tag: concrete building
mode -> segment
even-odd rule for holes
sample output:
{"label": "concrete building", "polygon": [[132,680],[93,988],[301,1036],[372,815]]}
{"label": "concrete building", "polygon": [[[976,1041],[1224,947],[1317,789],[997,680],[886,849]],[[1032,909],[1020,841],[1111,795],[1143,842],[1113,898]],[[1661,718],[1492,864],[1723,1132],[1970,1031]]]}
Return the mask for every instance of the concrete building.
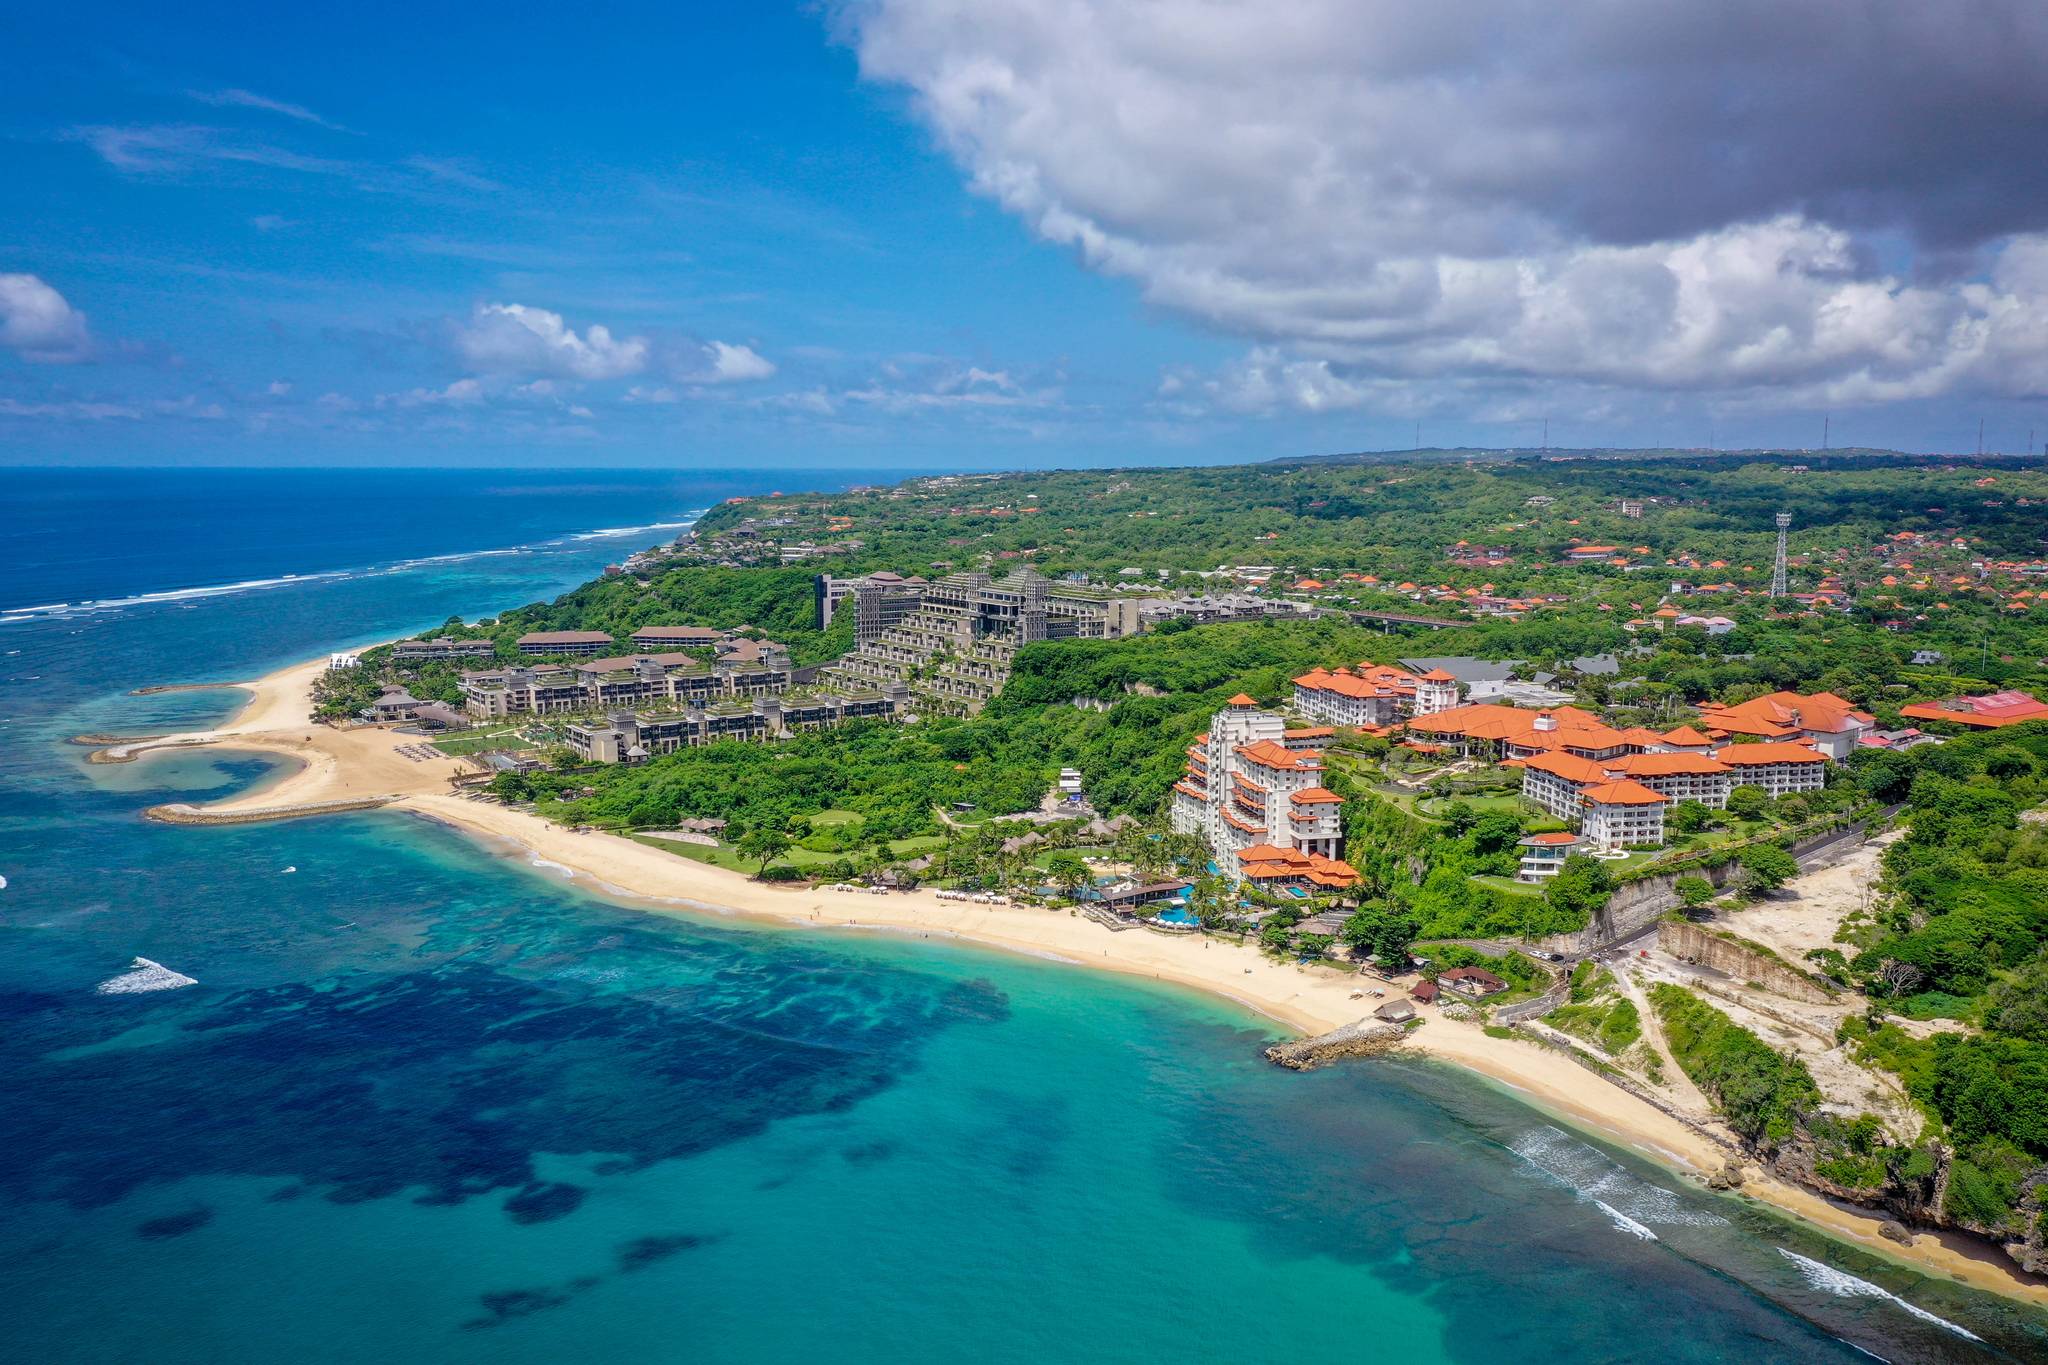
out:
{"label": "concrete building", "polygon": [[615,647],[613,637],[606,632],[568,630],[532,632],[522,635],[516,642],[517,651],[523,655],[542,657],[562,656],[573,657],[586,657],[604,654]]}
{"label": "concrete building", "polygon": [[857,719],[898,720],[909,714],[909,691],[899,685],[892,690],[849,694],[827,693],[754,697],[750,702],[732,701],[689,705],[678,711],[615,711],[603,719],[571,723],[564,727],[565,743],[586,761],[601,763],[635,762],[681,749],[722,741],[764,741],[787,737],[798,730],[832,728]]}
{"label": "concrete building", "polygon": [[793,674],[785,656],[772,655],[752,664],[725,662],[706,664],[686,652],[594,659],[575,666],[517,667],[463,673],[461,681],[465,707],[474,717],[493,718],[516,714],[563,714],[645,706],[669,706],[776,695],[789,689]]}
{"label": "concrete building", "polygon": [[687,626],[646,626],[635,630],[630,640],[636,650],[648,652],[714,648],[731,633],[710,627]]}
{"label": "concrete building", "polygon": [[443,660],[490,658],[494,656],[496,647],[494,642],[488,639],[460,639],[446,636],[425,640],[400,641],[392,646],[392,659],[397,662],[429,662]]}
{"label": "concrete building", "polygon": [[1831,762],[1843,762],[1856,750],[1859,737],[1877,728],[1875,718],[1845,699],[1827,692],[1808,695],[1782,691],[1733,705],[1702,704],[1698,727],[1716,740],[1729,741],[1740,738],[1807,743]]}
{"label": "concrete building", "polygon": [[1786,743],[1757,743],[1753,744],[1731,744],[1718,751],[1716,760],[1730,770],[1732,786],[1756,786],[1774,798],[1788,793],[1822,789],[1825,785],[1828,760],[1824,754],[1804,744]]}
{"label": "concrete building", "polygon": [[1557,874],[1570,854],[1584,848],[1584,841],[1578,834],[1567,832],[1547,832],[1525,837],[1517,842],[1522,851],[1516,877],[1516,881],[1528,884],[1541,884]]}
{"label": "concrete building", "polygon": [[1581,823],[1583,835],[1589,843],[1602,850],[1661,847],[1665,841],[1664,818],[1667,803],[1665,798],[1642,784],[1629,779],[1621,779],[1584,790],[1584,811]]}
{"label": "concrete building", "polygon": [[1323,769],[1320,751],[1289,746],[1285,721],[1277,714],[1260,710],[1250,697],[1240,694],[1213,718],[1208,736],[1189,747],[1185,776],[1173,791],[1172,822],[1177,832],[1198,834],[1208,842],[1220,873],[1231,880],[1268,880],[1277,884],[1341,889],[1356,883],[1356,872],[1341,861],[1341,799],[1322,785]]}
{"label": "concrete building", "polygon": [[825,670],[826,681],[839,686],[871,686],[896,681],[905,682],[938,709],[959,713],[977,712],[1004,685],[1017,649],[1042,640],[1119,638],[1139,631],[1138,600],[1071,583],[1053,583],[1033,571],[1025,570],[999,582],[986,573],[958,573],[930,582],[872,574],[854,590],[856,647]]}

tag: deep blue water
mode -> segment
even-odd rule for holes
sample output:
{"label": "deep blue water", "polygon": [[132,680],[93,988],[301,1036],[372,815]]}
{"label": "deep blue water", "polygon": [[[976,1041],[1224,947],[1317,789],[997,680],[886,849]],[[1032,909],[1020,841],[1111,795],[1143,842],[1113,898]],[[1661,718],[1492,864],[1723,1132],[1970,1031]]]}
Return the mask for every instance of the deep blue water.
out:
{"label": "deep blue water", "polygon": [[[8,481],[9,543],[30,545],[31,592],[7,572],[0,602],[36,606],[337,569],[334,578],[17,619],[0,630],[0,1299],[5,1358],[29,1361],[900,1361],[1789,1361],[2043,1359],[2048,1343],[2039,1317],[1849,1249],[1575,1134],[1471,1077],[1416,1062],[1284,1074],[1258,1060],[1264,1025],[1216,1001],[951,945],[762,928],[612,901],[508,851],[390,813],[220,830],[143,823],[146,804],[215,797],[268,776],[264,760],[197,751],[90,769],[66,735],[202,724],[233,709],[233,693],[125,694],[136,684],[244,677],[344,643],[548,596],[666,530],[579,541],[588,530],[666,523],[750,485],[745,477],[460,475],[472,487],[549,489],[370,528],[338,516],[249,531],[282,476],[322,507],[346,507],[361,488],[343,475],[149,475],[183,520],[155,525],[128,473]],[[141,954],[198,980],[184,989],[128,996],[94,993]]]}

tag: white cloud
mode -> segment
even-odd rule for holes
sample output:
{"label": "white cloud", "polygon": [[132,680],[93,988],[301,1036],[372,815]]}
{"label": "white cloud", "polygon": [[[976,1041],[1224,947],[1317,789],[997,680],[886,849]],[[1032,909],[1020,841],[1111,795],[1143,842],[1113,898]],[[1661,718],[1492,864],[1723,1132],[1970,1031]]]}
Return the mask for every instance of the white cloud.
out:
{"label": "white cloud", "polygon": [[639,373],[646,365],[649,343],[638,337],[615,339],[605,326],[591,323],[580,336],[559,314],[518,304],[479,304],[470,322],[457,335],[457,347],[466,359],[479,370],[512,374],[552,375],[590,380],[612,379]]}
{"label": "white cloud", "polygon": [[[454,381],[441,389],[415,388],[403,393],[380,395],[377,400],[378,406],[409,408],[440,406],[445,407],[473,407],[483,403],[486,395],[482,383],[476,378],[465,378]],[[346,411],[345,404],[329,404],[328,400],[339,396],[327,395],[320,402]]]}
{"label": "white cloud", "polygon": [[291,395],[294,386],[289,382],[280,380],[270,382],[265,391],[267,396],[274,398],[281,398]]}
{"label": "white cloud", "polygon": [[0,417],[33,418],[83,421],[128,420],[140,419],[142,413],[129,405],[88,401],[26,402],[0,396]]}
{"label": "white cloud", "polygon": [[703,367],[684,377],[690,382],[705,383],[733,383],[765,380],[777,374],[777,366],[748,346],[713,340],[702,347]]}
{"label": "white cloud", "polygon": [[60,363],[83,359],[90,351],[90,338],[85,315],[72,307],[58,291],[33,274],[0,272],[0,344],[33,362]]}
{"label": "white cloud", "polygon": [[195,90],[187,92],[190,97],[200,102],[217,107],[242,107],[275,114],[335,131],[350,131],[317,114],[304,106],[274,99],[239,88],[208,91]]}
{"label": "white cloud", "polygon": [[1391,0],[1300,0],[1280,8],[1169,0],[1134,6],[1104,0],[852,0],[842,17],[867,77],[902,84],[976,189],[1099,272],[1137,280],[1147,301],[1251,342],[1246,362],[1199,386],[1219,405],[1320,410],[1377,403],[1382,378],[1423,386],[1469,381],[1774,395],[1781,402],[1881,402],[1961,392],[2048,394],[2048,195],[2036,150],[2048,137],[2048,10],[2029,0],[1994,0],[1962,9],[1907,0],[1868,0],[1846,44],[1836,0],[1740,0],[1681,12],[1571,0],[1538,7],[1505,0],[1431,9]]}

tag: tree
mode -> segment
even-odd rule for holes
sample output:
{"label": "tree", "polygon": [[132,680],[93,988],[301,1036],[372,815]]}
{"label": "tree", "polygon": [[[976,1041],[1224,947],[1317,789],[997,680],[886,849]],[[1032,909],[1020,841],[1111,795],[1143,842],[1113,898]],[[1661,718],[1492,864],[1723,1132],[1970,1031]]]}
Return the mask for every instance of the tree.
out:
{"label": "tree", "polygon": [[1077,899],[1081,889],[1089,884],[1091,874],[1082,856],[1071,851],[1061,851],[1047,856],[1045,867],[1050,878],[1069,899]]}
{"label": "tree", "polygon": [[1712,883],[1704,877],[1688,875],[1678,878],[1674,888],[1682,904],[1689,908],[1699,908],[1714,899],[1716,890]]}
{"label": "tree", "polygon": [[1799,867],[1795,858],[1783,847],[1774,843],[1759,843],[1744,849],[1739,860],[1744,870],[1745,889],[1752,895],[1766,894],[1777,889],[1799,874]]}
{"label": "tree", "polygon": [[756,879],[760,878],[770,864],[789,850],[792,845],[789,836],[783,829],[773,826],[761,826],[751,830],[741,838],[737,847],[741,855],[758,863]]}
{"label": "tree", "polygon": [[1699,801],[1688,799],[1676,803],[1667,817],[1667,822],[1673,831],[1682,834],[1694,834],[1710,828],[1715,820],[1712,811]]}
{"label": "tree", "polygon": [[1374,956],[1384,968],[1397,969],[1406,964],[1410,948],[1420,929],[1417,921],[1397,908],[1376,904],[1363,906],[1346,921],[1340,935],[1345,942]]}
{"label": "tree", "polygon": [[1581,927],[1604,906],[1613,889],[1613,880],[1604,863],[1586,854],[1573,853],[1566,858],[1562,867],[1545,888],[1544,897],[1549,907],[1574,927]]}
{"label": "tree", "polygon": [[530,799],[530,785],[524,775],[515,771],[505,770],[498,773],[490,780],[489,789],[493,795],[506,802],[518,802]]}
{"label": "tree", "polygon": [[1762,788],[1750,785],[1743,785],[1732,788],[1727,801],[1726,809],[1731,816],[1747,820],[1761,818],[1768,807],[1769,797]]}

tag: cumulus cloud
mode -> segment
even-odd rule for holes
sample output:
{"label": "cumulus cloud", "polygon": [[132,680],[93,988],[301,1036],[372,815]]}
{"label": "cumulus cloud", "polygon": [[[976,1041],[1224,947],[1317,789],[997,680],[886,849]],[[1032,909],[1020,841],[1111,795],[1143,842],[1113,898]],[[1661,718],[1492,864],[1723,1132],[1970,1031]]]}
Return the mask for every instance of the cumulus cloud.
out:
{"label": "cumulus cloud", "polygon": [[555,376],[591,380],[612,379],[636,374],[645,368],[649,347],[644,337],[615,338],[605,326],[591,323],[580,336],[558,313],[517,304],[479,304],[468,324],[457,335],[457,349],[475,368],[496,373]]}
{"label": "cumulus cloud", "polygon": [[58,291],[33,274],[0,272],[0,344],[32,362],[59,363],[83,359],[91,348],[85,315],[72,307]]}
{"label": "cumulus cloud", "polygon": [[746,345],[713,340],[703,345],[703,365],[687,378],[700,383],[735,383],[765,380],[777,374],[776,365]]}
{"label": "cumulus cloud", "polygon": [[1773,392],[1785,401],[1878,402],[1960,392],[2048,394],[2048,107],[2048,8],[2027,0],[1933,7],[1916,0],[1868,0],[1848,15],[1835,0],[1742,0],[1676,9],[1569,0],[1542,6],[1507,0],[1421,8],[1395,0],[1301,0],[1280,8],[1196,0],[852,0],[839,17],[868,78],[901,84],[976,189],[1098,271],[1137,280],[1147,300],[1253,343],[1239,374],[1214,379],[1242,406],[1342,407],[1371,401],[1373,379],[1535,381],[1654,391]]}

